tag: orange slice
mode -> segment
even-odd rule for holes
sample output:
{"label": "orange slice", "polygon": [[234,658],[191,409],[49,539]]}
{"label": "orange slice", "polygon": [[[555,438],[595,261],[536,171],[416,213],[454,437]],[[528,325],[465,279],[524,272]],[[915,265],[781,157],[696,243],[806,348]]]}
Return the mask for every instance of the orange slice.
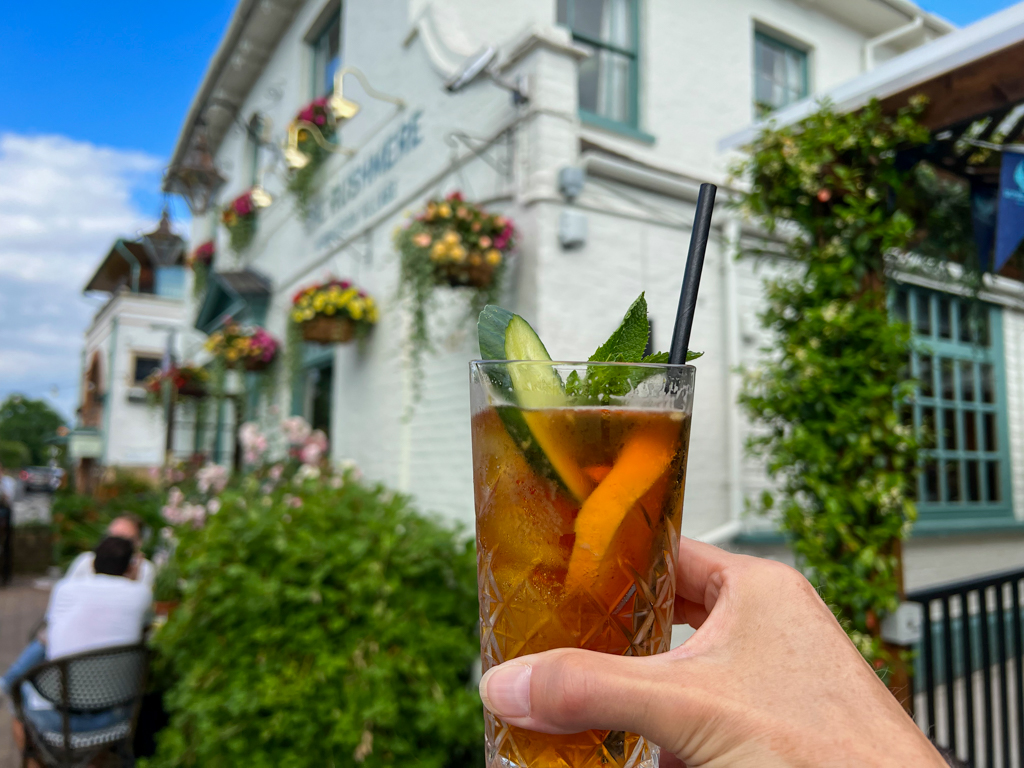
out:
{"label": "orange slice", "polygon": [[612,543],[632,508],[657,482],[669,467],[675,454],[678,424],[668,422],[642,427],[629,436],[616,462],[608,474],[585,500],[575,521],[576,537],[566,578],[566,589],[573,589],[592,582],[596,578],[602,562],[608,555]]}

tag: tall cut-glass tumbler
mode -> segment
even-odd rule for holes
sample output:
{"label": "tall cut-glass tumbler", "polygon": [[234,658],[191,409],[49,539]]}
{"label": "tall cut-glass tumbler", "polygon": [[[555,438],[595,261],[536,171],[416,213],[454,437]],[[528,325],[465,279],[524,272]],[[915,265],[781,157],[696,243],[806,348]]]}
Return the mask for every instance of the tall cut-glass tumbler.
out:
{"label": "tall cut-glass tumbler", "polygon": [[[472,425],[482,662],[484,671],[509,659],[556,648],[581,648],[603,653],[642,656],[666,652],[670,646],[675,590],[675,574],[694,386],[693,366],[586,363],[478,361],[471,363]],[[569,735],[550,735],[520,730],[485,712],[487,768],[657,768],[658,749],[637,734],[599,730]]]}

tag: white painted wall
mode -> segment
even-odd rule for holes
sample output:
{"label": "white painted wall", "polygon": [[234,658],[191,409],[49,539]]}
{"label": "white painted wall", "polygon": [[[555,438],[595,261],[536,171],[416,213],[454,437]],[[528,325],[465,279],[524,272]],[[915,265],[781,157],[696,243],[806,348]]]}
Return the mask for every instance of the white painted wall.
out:
{"label": "white painted wall", "polygon": [[[168,331],[154,326],[185,326],[185,310],[183,302],[150,295],[123,292],[115,296],[97,314],[86,333],[85,348],[85,364],[87,368],[95,352],[99,351],[103,375],[104,415],[100,426],[105,438],[104,463],[109,466],[140,467],[157,466],[163,463],[166,435],[163,417],[159,411],[145,404],[129,401],[129,390],[133,388],[132,367],[135,352],[160,357],[166,347]],[[181,359],[183,346],[180,332],[175,354]]]}
{"label": "white painted wall", "polygon": [[[317,225],[301,223],[284,188],[283,165],[268,163],[263,180],[276,202],[262,213],[256,241],[246,254],[234,258],[214,217],[195,223],[195,243],[213,232],[218,240],[218,269],[252,266],[270,276],[277,290],[268,317],[268,330],[282,338],[293,290],[331,274],[352,279],[382,302],[382,320],[368,344],[336,347],[332,436],[334,458],[354,458],[368,476],[414,494],[420,507],[472,525],[467,362],[476,356],[472,325],[457,325],[463,306],[453,292],[441,292],[436,328],[437,352],[427,357],[425,394],[409,420],[403,420],[411,384],[404,363],[405,315],[396,299],[398,265],[391,232],[429,196],[459,189],[512,217],[520,232],[520,249],[503,302],[533,322],[556,358],[588,357],[641,290],[647,292],[659,348],[668,346],[693,211],[692,204],[591,177],[574,207],[588,217],[589,242],[579,251],[565,252],[557,243],[558,218],[569,205],[557,192],[558,169],[579,162],[581,139],[659,169],[720,182],[728,161],[715,151],[719,138],[748,124],[752,116],[752,61],[754,25],[762,24],[803,42],[811,49],[812,87],[818,92],[860,73],[866,33],[795,0],[646,0],[643,4],[640,127],[655,138],[650,144],[578,123],[575,66],[565,31],[554,28],[555,0],[502,3],[461,0],[351,0],[344,4],[343,62],[362,68],[376,88],[406,100],[404,112],[371,99],[350,79],[344,92],[364,109],[342,132],[344,144],[360,151],[352,160],[335,156],[319,175],[323,192],[345,178],[400,125],[419,112],[423,142],[353,200]],[[694,536],[719,527],[737,512],[729,476],[730,420],[739,418],[738,440],[750,430],[729,397],[730,364],[755,364],[768,340],[758,324],[763,278],[779,272],[779,264],[746,259],[727,268],[723,232],[717,228],[709,248],[691,347],[701,349],[683,531]],[[282,141],[287,123],[309,99],[309,53],[302,40],[324,5],[310,0],[287,32],[239,113],[243,125],[256,110],[272,118],[274,139]],[[527,29],[539,29],[555,42],[526,54],[509,73],[527,75],[531,102],[517,112],[505,91],[483,79],[452,96],[441,87],[453,63],[487,43],[500,46],[504,58]],[[940,581],[942,558],[958,558],[956,573],[972,573],[1015,560],[1013,547],[982,538],[913,543],[908,548],[908,584]],[[1018,516],[1024,512],[1024,315],[1007,313],[1005,333]],[[231,130],[217,154],[218,164],[232,176],[224,203],[248,187],[246,135],[240,125]],[[507,176],[445,137],[462,130],[478,144],[510,126],[511,154],[496,144],[487,149],[489,162],[513,160]],[[738,473],[743,496],[752,497],[768,486],[760,461],[743,457]],[[735,284],[736,324],[727,320],[729,271]],[[278,402],[285,412],[291,403],[284,385]],[[747,520],[748,528],[771,528],[767,520]],[[725,358],[731,338],[739,359]]]}

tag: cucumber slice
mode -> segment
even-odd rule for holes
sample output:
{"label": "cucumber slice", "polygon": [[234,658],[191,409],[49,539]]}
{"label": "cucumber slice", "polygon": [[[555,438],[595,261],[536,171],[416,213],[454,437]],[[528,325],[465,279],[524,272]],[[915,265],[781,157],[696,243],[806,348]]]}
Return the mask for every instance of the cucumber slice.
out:
{"label": "cucumber slice", "polygon": [[[551,365],[523,366],[510,365],[508,377],[492,381],[500,389],[511,392],[512,397],[519,407],[499,406],[497,410],[509,434],[523,452],[528,461],[539,474],[558,482],[580,502],[592,491],[593,484],[570,455],[549,432],[541,415],[524,409],[550,408],[565,405],[567,401],[560,376]],[[522,317],[489,304],[481,313],[478,322],[478,333],[481,353],[485,359],[517,361],[550,361],[550,356],[537,334]]]}
{"label": "cucumber slice", "polygon": [[[557,407],[565,404],[565,397],[561,378],[552,366],[538,365],[513,366],[509,367],[514,393],[519,404],[525,408]],[[521,316],[513,315],[506,328],[505,337],[505,359],[512,361],[550,361],[550,357],[539,337],[528,323]]]}

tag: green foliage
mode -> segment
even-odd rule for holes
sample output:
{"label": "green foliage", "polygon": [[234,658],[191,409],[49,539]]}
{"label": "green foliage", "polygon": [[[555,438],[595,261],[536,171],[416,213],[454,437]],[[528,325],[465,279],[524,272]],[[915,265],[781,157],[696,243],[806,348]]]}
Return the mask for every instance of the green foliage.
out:
{"label": "green foliage", "polygon": [[[310,211],[309,205],[313,195],[316,174],[331,155],[331,153],[314,140],[308,132],[304,131],[305,138],[299,138],[299,150],[309,158],[309,162],[301,168],[290,170],[287,183],[287,188],[296,198],[297,209],[304,220],[308,218]],[[334,142],[334,131],[326,131],[325,140]]]}
{"label": "green foliage", "polygon": [[900,424],[898,406],[914,390],[905,377],[911,339],[909,327],[890,321],[886,302],[885,258],[891,251],[908,248],[921,230],[921,204],[915,171],[898,166],[895,151],[928,141],[928,132],[915,120],[924,104],[917,100],[895,116],[884,115],[876,102],[853,114],[836,115],[827,105],[795,128],[766,129],[756,141],[750,158],[738,170],[753,182],[741,205],[773,232],[784,219],[798,226],[785,254],[802,265],[799,275],[769,282],[763,323],[775,336],[762,369],[748,373],[741,402],[764,430],[751,440],[751,450],[767,458],[767,469],[778,485],[777,495],[764,494],[762,509],[775,508],[781,527],[788,533],[799,561],[867,659],[880,668],[891,660],[879,637],[880,619],[898,605],[898,542],[907,535],[916,513],[906,491],[913,482],[917,448],[911,428]]}
{"label": "green foliage", "polygon": [[470,542],[414,512],[403,497],[360,483],[350,475],[344,479],[291,481],[272,491],[252,477],[220,497],[223,507],[198,530],[183,526],[174,555],[186,584],[182,603],[154,640],[161,667],[173,682],[165,698],[172,724],[160,734],[158,754],[147,766],[233,766],[288,768],[353,765],[457,766],[482,763],[482,704],[470,680],[470,667],[478,653],[475,559]]}
{"label": "green foliage", "polygon": [[54,557],[57,564],[64,569],[80,552],[91,551],[103,537],[110,521],[119,515],[134,514],[141,518],[150,535],[142,546],[146,554],[151,556],[156,539],[152,534],[165,524],[160,514],[162,496],[152,486],[124,475],[101,488],[101,498],[60,491],[54,495],[52,509],[52,527],[54,535]]}
{"label": "green foliage", "polygon": [[17,440],[0,440],[0,463],[6,468],[10,470],[22,468],[31,464],[32,455],[29,447],[22,442]]}
{"label": "green foliage", "polygon": [[32,399],[19,394],[11,394],[0,406],[0,440],[18,442],[29,448],[31,464],[36,465],[45,465],[49,458],[49,447],[45,441],[49,438],[54,437],[57,429],[65,424],[64,418],[42,399]]}

